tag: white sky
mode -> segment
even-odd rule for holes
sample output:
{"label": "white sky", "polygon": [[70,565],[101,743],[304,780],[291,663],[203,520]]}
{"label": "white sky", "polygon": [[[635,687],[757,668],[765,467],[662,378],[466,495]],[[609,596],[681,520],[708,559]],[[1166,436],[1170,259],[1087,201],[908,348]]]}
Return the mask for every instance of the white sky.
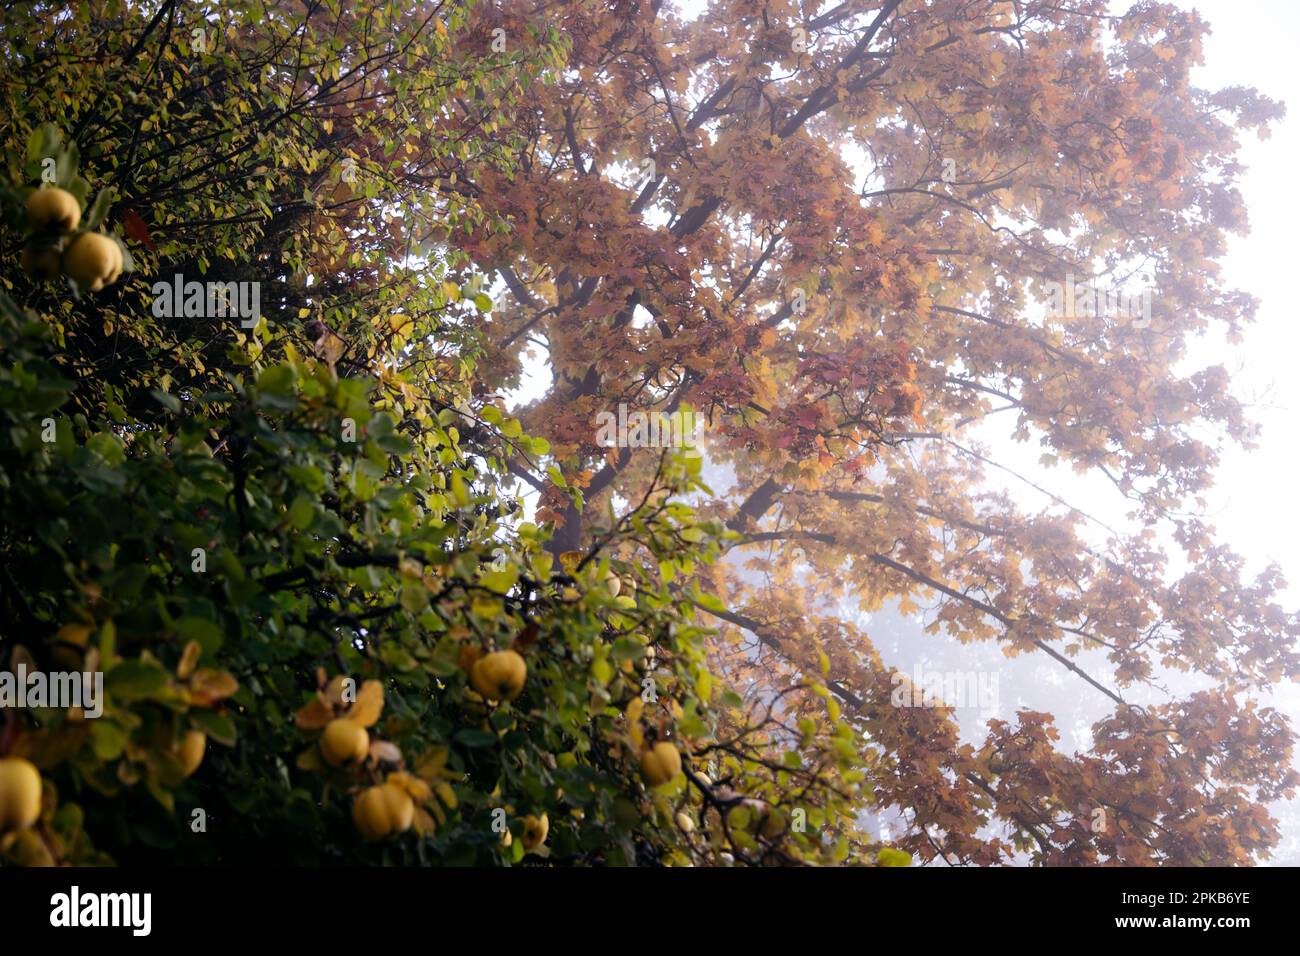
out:
{"label": "white sky", "polygon": [[[1300,5],[1291,0],[1186,0],[1180,5],[1199,10],[1214,29],[1205,46],[1205,65],[1194,76],[1199,85],[1209,88],[1244,85],[1288,104],[1289,114],[1267,141],[1246,140],[1241,155],[1248,169],[1240,188],[1250,214],[1251,234],[1233,239],[1225,265],[1225,281],[1261,299],[1257,323],[1246,332],[1245,342],[1231,353],[1241,366],[1221,358],[1233,373],[1238,395],[1265,403],[1254,411],[1264,430],[1257,451],[1227,453],[1219,473],[1219,487],[1214,501],[1220,533],[1257,566],[1273,559],[1287,572],[1293,600],[1300,599],[1300,539],[1296,507],[1289,502],[1296,486],[1296,413],[1300,408],[1300,378],[1295,367],[1300,338],[1296,323],[1296,240],[1293,230],[1300,221],[1300,192],[1297,188],[1297,161],[1300,157],[1300,75],[1295,44],[1300,37]],[[1205,365],[1222,346],[1214,343],[1198,351]]]}

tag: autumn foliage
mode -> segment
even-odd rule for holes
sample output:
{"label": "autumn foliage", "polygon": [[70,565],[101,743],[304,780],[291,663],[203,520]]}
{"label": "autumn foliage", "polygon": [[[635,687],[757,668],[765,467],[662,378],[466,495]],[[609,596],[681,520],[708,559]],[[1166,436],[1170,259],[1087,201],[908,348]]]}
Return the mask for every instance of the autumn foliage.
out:
{"label": "autumn foliage", "polygon": [[[506,3],[227,4],[68,5],[62,17],[16,9],[0,26],[4,226],[0,319],[0,668],[103,670],[105,716],[48,708],[0,713],[0,760],[25,760],[41,775],[41,814],[4,813],[7,863],[152,862],[686,864],[1254,864],[1279,840],[1267,804],[1294,792],[1291,727],[1259,697],[1297,674],[1297,615],[1278,606],[1275,568],[1252,580],[1197,512],[1223,440],[1249,442],[1249,423],[1223,368],[1185,369],[1187,343],[1211,329],[1242,330],[1255,303],[1220,283],[1215,260],[1246,217],[1234,184],[1237,137],[1266,131],[1281,107],[1245,88],[1211,93],[1189,83],[1206,25],[1193,14],[1151,2],[1114,16],[1106,3],[723,0],[699,4],[511,0]],[[892,666],[850,611],[923,613],[929,639],[1043,657],[1110,707],[1084,751],[1064,747],[1052,715],[1021,709],[963,739],[951,707],[897,707]],[[1058,499],[1038,511],[988,481],[1000,464],[976,437],[989,422],[1042,446],[1044,460],[1097,476],[1131,503],[1132,528],[1111,533]],[[56,240],[29,219],[29,199],[51,165],[89,219],[129,251],[112,283],[76,289],[25,264]],[[260,285],[261,314],[251,321],[158,312],[153,284],[175,276]],[[595,423],[621,406],[653,414],[693,410],[704,424],[699,449],[605,447]],[[1149,321],[1098,309],[1052,310],[1053,289],[1078,277],[1151,289]],[[899,813],[907,829],[885,837],[866,820]],[[1197,691],[1163,691],[1167,674],[1196,678]],[[196,808],[222,825],[197,831]]]}
{"label": "autumn foliage", "polygon": [[[480,229],[458,246],[503,277],[512,297],[490,323],[503,382],[518,371],[523,348],[543,348],[555,382],[522,416],[526,428],[549,437],[562,474],[585,488],[581,512],[553,487],[538,485],[564,547],[580,547],[642,497],[654,456],[593,447],[584,421],[619,402],[665,411],[687,402],[707,418],[707,458],[735,483],[701,507],[737,533],[716,584],[728,607],[710,654],[740,687],[773,689],[820,677],[819,654],[829,666],[826,684],[866,739],[874,805],[904,810],[911,828],[900,844],[924,859],[996,864],[1021,851],[1038,863],[1244,863],[1261,858],[1278,833],[1263,804],[1293,789],[1290,727],[1251,695],[1296,675],[1296,617],[1275,604],[1276,570],[1252,582],[1195,511],[1213,476],[1216,438],[1248,442],[1247,422],[1222,368],[1179,372],[1188,339],[1217,325],[1234,335],[1252,318],[1253,300],[1220,284],[1214,260],[1246,217],[1232,182],[1237,135],[1263,132],[1280,107],[1249,90],[1199,91],[1188,81],[1206,25],[1193,14],[1149,3],[1112,18],[1105,4],[715,2],[685,13],[663,3],[537,4],[530,10],[573,39],[564,77],[536,85],[505,129],[524,139],[515,173],[480,175],[484,204],[511,223],[508,233]],[[1052,658],[1081,694],[1104,694],[1115,706],[1086,753],[1064,754],[1050,714],[1025,712],[992,723],[982,744],[960,745],[950,713],[889,706],[890,670],[866,633],[825,608],[831,598],[871,611],[888,602],[928,606],[931,633]],[[988,465],[971,431],[995,414],[1014,438],[1040,440],[1046,460],[1097,473],[1130,501],[1137,531],[1097,537],[1082,513],[1059,505],[1034,512],[982,487]],[[1121,285],[1144,277],[1153,290],[1150,317],[1050,313],[1051,286],[1080,276]],[[1171,670],[1199,673],[1208,689],[1143,708],[1128,704],[1125,691]],[[1112,824],[1096,832],[1092,809],[1104,808]],[[529,23],[523,4],[509,18]]]}

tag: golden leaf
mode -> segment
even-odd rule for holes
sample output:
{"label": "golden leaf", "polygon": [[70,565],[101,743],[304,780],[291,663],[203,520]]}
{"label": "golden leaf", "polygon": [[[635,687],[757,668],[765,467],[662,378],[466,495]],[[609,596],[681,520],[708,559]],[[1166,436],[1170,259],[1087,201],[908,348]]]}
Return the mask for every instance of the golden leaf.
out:
{"label": "golden leaf", "polygon": [[431,780],[441,775],[449,755],[449,749],[445,746],[440,746],[427,751],[419,758],[414,771],[418,776]]}
{"label": "golden leaf", "polygon": [[72,644],[85,648],[90,634],[93,630],[93,626],[77,623],[70,623],[63,626],[56,634],[56,640]]}
{"label": "golden leaf", "polygon": [[455,809],[458,804],[458,800],[454,790],[448,782],[442,781],[436,785],[436,791],[440,800],[444,804],[450,809]]}
{"label": "golden leaf", "polygon": [[406,792],[417,802],[427,801],[432,795],[432,790],[428,784],[414,775],[403,770],[388,774],[387,782],[393,784]]}
{"label": "golden leaf", "polygon": [[321,729],[333,718],[333,711],[324,700],[320,693],[297,711],[295,715],[295,721],[298,727],[305,729]]}
{"label": "golden leaf", "polygon": [[433,834],[436,828],[433,818],[422,808],[417,806],[415,812],[413,823],[415,830],[421,836]]}
{"label": "golden leaf", "polygon": [[231,675],[225,672],[204,668],[196,671],[190,681],[190,693],[194,706],[207,707],[220,700],[230,696],[238,690],[239,684]]}
{"label": "golden leaf", "polygon": [[322,770],[324,766],[317,747],[313,746],[302,752],[296,760],[296,766],[301,770],[310,772]]}
{"label": "golden leaf", "polygon": [[187,680],[193,675],[199,658],[202,652],[201,645],[196,641],[191,640],[185,647],[180,661],[177,666],[176,675],[182,680]]}
{"label": "golden leaf", "polygon": [[382,712],[384,704],[383,685],[377,680],[372,679],[364,682],[358,693],[357,699],[349,711],[348,716],[364,727],[370,727],[377,722]]}

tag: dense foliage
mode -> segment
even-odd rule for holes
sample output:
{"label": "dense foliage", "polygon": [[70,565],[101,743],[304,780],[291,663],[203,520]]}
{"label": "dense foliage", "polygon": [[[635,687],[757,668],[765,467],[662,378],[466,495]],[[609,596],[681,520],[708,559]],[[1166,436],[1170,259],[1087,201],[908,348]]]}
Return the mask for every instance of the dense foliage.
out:
{"label": "dense foliage", "polygon": [[[42,776],[39,818],[19,827],[0,812],[6,862],[330,862],[627,864],[1000,862],[1251,863],[1278,841],[1267,803],[1294,790],[1291,727],[1255,696],[1297,673],[1296,617],[1277,606],[1278,572],[1243,582],[1241,564],[1190,511],[1214,474],[1211,430],[1245,441],[1248,424],[1221,368],[1179,373],[1186,340],[1217,320],[1235,332],[1254,304],[1216,279],[1225,232],[1244,224],[1232,163],[1238,129],[1266,128],[1278,107],[1247,89],[1208,94],[1188,84],[1203,23],[1156,2],[1110,17],[1105,3],[720,0],[691,11],[649,1],[100,3],[16,5],[0,20],[0,271],[0,669],[105,672],[104,715],[57,707],[0,710],[0,760],[31,762]],[[1051,715],[1024,710],[965,745],[949,708],[895,705],[889,665],[833,602],[931,608],[931,631],[1052,659],[1115,704],[1086,753],[1062,753]],[[1096,546],[1069,507],[1032,513],[981,486],[985,458],[966,435],[997,413],[1056,460],[1105,475],[1131,500],[1141,529]],[[1148,324],[1104,312],[1042,316],[1047,285],[1076,275],[1121,281],[1138,261],[1157,290]],[[707,423],[702,449],[602,447],[595,422],[621,405],[656,414],[698,409]],[[167,293],[175,279],[257,287],[258,314],[233,315]],[[1196,673],[1210,688],[1140,709],[1124,693],[1172,668]],[[520,383],[529,350],[543,350],[554,379],[544,397],[512,414],[501,394]],[[865,814],[900,809],[907,831],[883,843]],[[78,216],[48,215],[53,187],[74,197]]]}
{"label": "dense foliage", "polygon": [[[503,485],[507,459],[536,463],[548,452],[477,383],[484,284],[444,244],[448,233],[467,224],[493,229],[448,162],[508,170],[508,153],[480,136],[493,111],[560,61],[560,38],[539,28],[527,48],[493,57],[455,53],[463,14],[453,7],[197,5],[164,3],[153,12],[120,4],[6,15],[3,37],[7,187],[0,413],[4,666],[105,672],[107,704],[96,720],[70,709],[5,710],[4,753],[34,762],[44,777],[44,812],[35,827],[5,839],[11,861],[380,861],[447,863],[534,860],[613,863],[846,858],[862,781],[851,731],[822,705],[785,724],[745,718],[734,695],[706,669],[697,605],[718,603],[694,579],[719,552],[722,530],[679,500],[699,486],[699,458],[667,455],[641,505],[582,552],[558,558]],[[49,156],[84,207],[103,194],[104,227],[125,241],[135,268],[98,293],[23,276],[19,253],[40,231],[23,210]],[[155,314],[155,281],[259,281],[261,320]],[[469,681],[477,657],[510,649],[523,656],[527,677],[517,698],[485,700]],[[357,805],[370,786],[398,785],[416,806],[410,831],[384,839]],[[340,716],[367,731],[360,759],[332,760],[325,727]],[[688,772],[653,787],[640,759],[658,743],[678,749]],[[786,826],[775,807],[797,791],[804,825]],[[544,843],[525,833],[528,819],[548,821]]]}
{"label": "dense foliage", "polygon": [[[1298,675],[1300,618],[1278,602],[1285,583],[1274,565],[1256,575],[1216,536],[1203,503],[1224,443],[1251,444],[1250,420],[1225,367],[1189,363],[1190,344],[1204,333],[1236,340],[1255,314],[1254,299],[1226,286],[1218,263],[1231,233],[1246,229],[1237,138],[1265,134],[1283,108],[1251,89],[1200,90],[1191,79],[1208,25],[1194,12],[1161,2],[908,0],[556,3],[541,0],[484,8],[479,33],[517,35],[543,15],[573,41],[557,82],[535,84],[498,126],[518,158],[513,172],[475,171],[485,205],[510,223],[508,232],[476,229],[458,245],[511,289],[494,314],[490,370],[508,383],[534,348],[544,353],[554,380],[520,420],[548,440],[564,477],[587,492],[582,513],[552,487],[541,492],[563,547],[581,547],[595,515],[618,514],[649,481],[654,455],[593,442],[592,415],[626,402],[631,414],[690,405],[702,412],[715,493],[700,510],[737,530],[716,588],[728,606],[713,659],[755,695],[818,675],[824,651],[837,698],[868,741],[873,804],[905,831],[900,845],[924,859],[956,862],[1244,864],[1263,858],[1279,837],[1268,803],[1295,792],[1291,725],[1264,696]],[[922,618],[915,639],[951,648],[958,667],[994,668],[987,659],[1031,655],[1062,681],[1061,702],[1084,697],[1107,709],[1077,753],[1066,753],[1054,715],[1026,708],[961,733],[952,709],[896,706],[884,608]],[[1052,466],[1082,474],[1130,520],[1101,524],[1092,505],[1053,484]],[[1005,451],[1030,441],[1047,477],[1028,472]]]}

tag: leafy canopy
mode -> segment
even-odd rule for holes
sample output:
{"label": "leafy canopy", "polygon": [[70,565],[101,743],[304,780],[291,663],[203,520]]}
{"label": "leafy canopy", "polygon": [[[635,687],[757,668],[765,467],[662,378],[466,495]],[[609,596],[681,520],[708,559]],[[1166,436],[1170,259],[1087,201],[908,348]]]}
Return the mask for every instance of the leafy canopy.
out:
{"label": "leafy canopy", "polygon": [[[58,17],[17,9],[0,25],[6,110],[0,458],[0,629],[8,662],[106,671],[106,716],[8,711],[3,747],[40,767],[47,797],[34,837],[7,841],[11,860],[219,860],[614,863],[955,862],[1243,864],[1263,859],[1279,836],[1266,804],[1294,792],[1291,727],[1257,695],[1296,675],[1297,617],[1277,604],[1278,570],[1251,579],[1196,512],[1223,440],[1249,441],[1248,423],[1223,368],[1182,369],[1188,340],[1218,325],[1234,336],[1253,314],[1253,299],[1221,285],[1215,261],[1246,217],[1234,185],[1237,136],[1266,129],[1281,108],[1250,90],[1203,91],[1189,83],[1205,23],[1159,2],[1112,14],[1106,3],[721,0],[702,5],[518,1],[507,4],[256,4],[67,5]],[[933,638],[1040,656],[1113,705],[1084,752],[1063,753],[1052,715],[1023,710],[963,744],[951,708],[896,706],[894,674],[865,627],[834,602],[862,611],[926,606]],[[124,239],[135,269],[94,295],[29,280],[19,268],[26,199],[54,145],[47,123],[78,149],[85,204],[108,191],[104,227]],[[1053,461],[1102,477],[1131,502],[1134,528],[1097,541],[1083,512],[1059,504],[1036,512],[988,487],[973,429],[1001,422]],[[598,444],[597,419],[622,405],[639,412],[699,411],[705,456]],[[261,284],[260,321],[154,315],[155,281],[187,278]],[[349,815],[363,789],[385,781],[416,803],[412,832],[364,842]],[[1055,292],[1075,280],[1151,291],[1149,322],[1103,308],[1054,308]],[[477,695],[468,679],[481,655],[511,648],[527,663],[522,694],[499,704]],[[330,719],[367,728],[367,759],[334,767],[319,746]],[[545,357],[551,387],[512,418],[500,393],[520,383],[529,350]],[[681,754],[683,774],[650,787],[641,755],[667,741]],[[1129,695],[1183,671],[1205,686],[1137,708]],[[900,810],[907,828],[886,846],[864,819]],[[195,807],[223,821],[212,835],[193,832]],[[545,814],[550,835],[538,846],[522,818]],[[196,731],[208,745],[196,770],[183,749]],[[525,522],[518,487],[538,499]]]}
{"label": "leafy canopy", "polygon": [[[485,207],[511,224],[505,233],[479,228],[450,240],[510,289],[491,317],[491,369],[511,385],[534,349],[553,375],[549,387],[521,416],[525,428],[550,439],[554,467],[586,494],[583,510],[533,472],[561,548],[576,548],[638,500],[656,466],[653,453],[597,444],[591,419],[621,403],[644,413],[691,405],[705,417],[705,453],[720,492],[700,500],[699,511],[738,532],[714,580],[726,607],[711,658],[756,699],[821,673],[867,747],[873,809],[901,815],[906,851],[954,862],[1241,864],[1262,859],[1279,836],[1266,804],[1294,792],[1291,726],[1258,695],[1296,677],[1298,618],[1276,600],[1284,583],[1276,566],[1251,579],[1201,515],[1222,442],[1250,443],[1250,427],[1224,367],[1186,368],[1189,341],[1212,330],[1234,339],[1254,314],[1254,300],[1223,285],[1216,260],[1247,218],[1236,184],[1238,136],[1265,133],[1282,108],[1250,89],[1200,90],[1190,80],[1207,27],[1197,14],[1163,3],[1051,2],[714,0],[707,3],[518,3],[481,17],[480,35],[500,25],[512,36],[544,18],[573,41],[564,73],[536,84],[498,128],[522,143],[514,170],[475,173]],[[1064,754],[1052,714],[1027,711],[992,722],[967,746],[949,709],[895,706],[893,671],[877,649],[888,628],[850,620],[889,606],[908,616],[923,607],[932,639],[1042,658],[1075,690],[1110,707],[1083,752]],[[1131,510],[1129,526],[1111,532],[1058,495],[1009,497],[985,477],[1023,477],[978,440],[991,432],[1038,445],[1043,461],[1093,476]]]}
{"label": "leafy canopy", "polygon": [[[702,607],[723,608],[699,580],[725,547],[725,526],[685,503],[705,490],[697,457],[663,458],[639,505],[583,552],[555,555],[549,526],[523,520],[508,462],[542,468],[550,443],[528,435],[483,382],[488,284],[448,237],[510,228],[483,204],[467,170],[509,176],[523,139],[495,128],[536,82],[553,82],[568,43],[543,22],[500,54],[475,48],[465,10],[454,5],[205,3],[101,4],[11,11],[0,28],[4,83],[4,267],[0,283],[0,666],[50,672],[103,671],[107,693],[102,717],[74,708],[4,709],[0,753],[35,763],[46,791],[40,821],[0,844],[8,862],[324,862],[633,864],[874,859],[854,820],[868,793],[854,731],[829,701],[791,722],[753,713],[708,662]],[[78,232],[103,230],[125,242],[133,267],[99,293],[31,278],[20,269],[20,248],[42,242],[23,206],[56,155],[60,184],[100,210]],[[187,282],[257,283],[261,315],[250,318],[154,307],[177,275]],[[510,649],[526,663],[523,692],[509,700],[485,699],[470,680],[480,658]],[[378,840],[361,798],[376,785],[398,787],[413,806],[410,829]],[[640,757],[657,744],[673,746],[686,769],[659,786],[646,781]],[[337,719],[364,730],[364,749],[343,760],[324,737]],[[544,844],[525,837],[527,818],[549,820]]]}

